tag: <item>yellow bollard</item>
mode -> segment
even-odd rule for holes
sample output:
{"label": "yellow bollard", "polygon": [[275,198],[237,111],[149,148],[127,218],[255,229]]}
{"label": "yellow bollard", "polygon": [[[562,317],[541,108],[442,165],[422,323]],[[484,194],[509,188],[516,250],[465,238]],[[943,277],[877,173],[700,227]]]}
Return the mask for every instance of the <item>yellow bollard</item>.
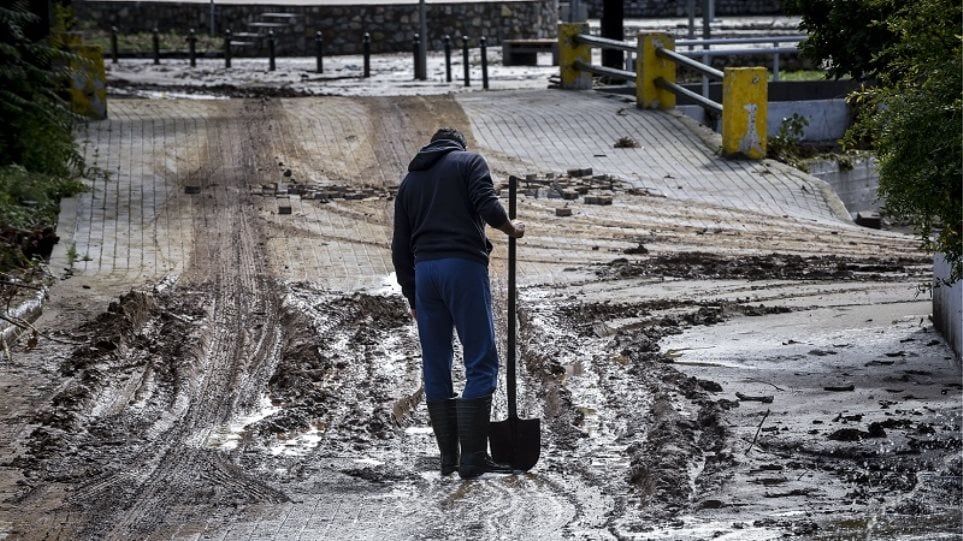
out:
{"label": "yellow bollard", "polygon": [[69,51],[81,58],[77,60],[71,60],[69,64],[70,80],[69,90],[72,110],[77,114],[94,119],[107,119],[106,77],[103,56],[99,47],[76,44],[71,44]]}
{"label": "yellow bollard", "polygon": [[674,61],[657,56],[656,51],[657,45],[669,50],[674,50],[674,39],[666,33],[645,33],[639,32],[638,37],[638,45],[636,65],[636,82],[637,104],[638,108],[652,108],[669,109],[676,106],[676,95],[670,91],[659,88],[655,84],[656,79],[662,78],[669,82],[676,83],[676,66]]}
{"label": "yellow bollard", "polygon": [[723,103],[722,126],[723,154],[727,156],[742,155],[751,159],[762,159],[766,157],[768,90],[768,73],[765,67],[753,67],[749,68],[725,68],[723,83]]}
{"label": "yellow bollard", "polygon": [[579,70],[574,66],[575,60],[580,60],[587,64],[591,63],[591,49],[589,45],[575,43],[574,37],[580,34],[589,34],[589,23],[560,23],[558,27],[558,38],[559,42],[558,53],[562,89],[592,89],[592,78],[590,73]]}

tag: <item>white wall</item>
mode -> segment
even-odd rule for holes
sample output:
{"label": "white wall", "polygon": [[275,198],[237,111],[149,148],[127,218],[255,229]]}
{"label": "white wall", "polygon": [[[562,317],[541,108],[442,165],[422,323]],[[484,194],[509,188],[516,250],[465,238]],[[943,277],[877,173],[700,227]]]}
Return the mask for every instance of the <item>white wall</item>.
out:
{"label": "white wall", "polygon": [[[774,136],[778,133],[782,120],[795,114],[799,114],[807,119],[809,123],[803,132],[802,141],[834,141],[841,138],[850,124],[850,117],[848,107],[844,99],[825,99],[827,100],[773,101],[768,102],[767,122],[768,136]],[[698,122],[705,123],[705,116],[702,107],[697,105],[679,105],[677,109]]]}
{"label": "white wall", "polygon": [[852,169],[842,170],[836,160],[811,160],[805,162],[810,174],[827,182],[839,196],[854,218],[856,213],[863,211],[880,211],[881,206],[877,196],[879,181],[875,157],[866,157],[853,160]]}
{"label": "white wall", "polygon": [[950,274],[950,266],[941,254],[935,254],[934,260],[933,318],[935,326],[939,330],[955,352],[959,362],[963,353],[963,280],[958,281],[951,286],[940,283],[940,278],[948,278]]}

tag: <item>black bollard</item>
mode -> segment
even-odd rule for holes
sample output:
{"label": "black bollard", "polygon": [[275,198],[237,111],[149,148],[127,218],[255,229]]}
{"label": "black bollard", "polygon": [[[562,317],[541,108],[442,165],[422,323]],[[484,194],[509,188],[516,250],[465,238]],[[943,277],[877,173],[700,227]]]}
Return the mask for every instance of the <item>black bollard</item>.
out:
{"label": "black bollard", "polygon": [[446,34],[443,39],[444,41],[445,63],[446,71],[446,82],[452,82],[451,63],[451,40],[450,36]]}
{"label": "black bollard", "polygon": [[195,30],[191,28],[188,35],[187,39],[189,47],[189,59],[190,67],[196,67],[196,39],[197,41]]}
{"label": "black bollard", "polygon": [[111,30],[111,35],[110,39],[111,47],[112,63],[117,64],[119,60],[118,46],[117,27],[112,25]]}
{"label": "black bollard", "polygon": [[275,52],[275,36],[273,30],[269,30],[268,35],[269,64],[269,71],[276,71]]}
{"label": "black bollard", "polygon": [[468,40],[467,36],[463,35],[462,40],[463,64],[464,64],[463,69],[464,77],[463,75],[464,85],[466,87],[470,86],[469,56],[468,44]]}
{"label": "black bollard", "polygon": [[370,33],[365,32],[363,36],[363,77],[366,78],[370,77]]}
{"label": "black bollard", "polygon": [[413,49],[414,71],[414,79],[419,80],[420,68],[419,52],[420,48],[420,38],[418,33],[413,34]]}
{"label": "black bollard", "polygon": [[231,30],[227,29],[225,32],[224,43],[224,48],[225,68],[231,68],[231,41],[232,37]]}
{"label": "black bollard", "polygon": [[317,73],[323,73],[323,35],[321,31],[316,31],[315,43],[316,45]]}
{"label": "black bollard", "polygon": [[160,64],[160,58],[159,35],[159,30],[155,27],[152,31],[152,40],[153,58],[153,62],[156,66]]}
{"label": "black bollard", "polygon": [[484,36],[480,38],[480,47],[481,61],[482,73],[483,89],[487,90],[489,87],[488,73],[487,54],[487,41]]}

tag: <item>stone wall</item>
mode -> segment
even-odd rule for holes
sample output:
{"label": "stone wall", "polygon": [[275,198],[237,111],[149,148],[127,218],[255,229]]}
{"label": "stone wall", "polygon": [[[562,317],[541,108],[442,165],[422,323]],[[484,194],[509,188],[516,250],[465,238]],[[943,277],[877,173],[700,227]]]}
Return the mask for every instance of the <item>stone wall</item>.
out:
{"label": "stone wall", "polygon": [[[291,6],[265,5],[227,5],[217,2],[215,18],[218,32],[229,29],[233,32],[251,31],[250,23],[272,21],[261,16],[267,12],[287,12],[299,15],[288,27],[276,30],[278,55],[315,55],[315,33],[322,30],[325,54],[356,54],[361,52],[363,32],[370,32],[372,53],[412,51],[412,35],[418,31],[417,4],[402,4],[342,6],[322,5]],[[509,0],[502,2],[428,3],[430,49],[443,49],[443,36],[447,34],[453,37],[467,35],[471,46],[476,47],[480,37],[486,37],[490,45],[499,45],[503,39],[555,37],[557,30],[558,0]],[[192,27],[199,32],[208,32],[210,25],[210,4],[156,2],[76,0],[71,4],[78,19],[91,21],[104,30],[116,25],[120,32],[144,32],[156,27],[161,31],[187,32]],[[234,50],[235,55],[263,55],[267,45],[256,40],[255,46]]]}
{"label": "stone wall", "polygon": [[[664,17],[687,17],[687,0],[624,0],[624,15],[628,18]],[[773,15],[782,13],[782,0],[715,0],[715,14],[717,16]],[[581,0],[582,4],[587,7],[589,18],[597,18],[601,17],[603,0]],[[703,0],[696,0],[696,16],[701,18]]]}

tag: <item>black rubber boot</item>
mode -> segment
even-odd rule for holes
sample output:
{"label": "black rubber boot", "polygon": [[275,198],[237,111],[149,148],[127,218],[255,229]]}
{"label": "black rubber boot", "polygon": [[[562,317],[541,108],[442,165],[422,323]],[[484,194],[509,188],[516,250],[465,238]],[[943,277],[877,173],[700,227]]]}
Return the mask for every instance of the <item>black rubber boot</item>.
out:
{"label": "black rubber boot", "polygon": [[431,422],[441,456],[441,475],[445,476],[450,474],[458,468],[459,458],[459,446],[455,398],[450,399],[432,400],[426,401]]}
{"label": "black rubber boot", "polygon": [[490,395],[483,397],[457,400],[457,415],[458,435],[461,447],[461,459],[458,470],[460,477],[464,479],[474,478],[484,473],[513,473],[513,469],[509,466],[495,463],[488,454],[488,438],[492,397]]}

